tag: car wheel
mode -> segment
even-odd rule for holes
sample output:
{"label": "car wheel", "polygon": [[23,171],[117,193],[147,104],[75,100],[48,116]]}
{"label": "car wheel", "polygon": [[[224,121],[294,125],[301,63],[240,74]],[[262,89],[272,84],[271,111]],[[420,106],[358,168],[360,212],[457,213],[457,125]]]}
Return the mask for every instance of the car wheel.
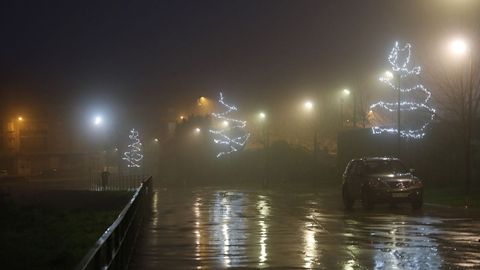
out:
{"label": "car wheel", "polygon": [[363,188],[362,193],[362,203],[363,207],[367,210],[372,210],[374,207],[374,203],[372,198],[371,197],[370,192],[368,188]]}
{"label": "car wheel", "polygon": [[345,186],[342,190],[342,194],[343,202],[344,205],[347,210],[351,210],[353,209],[354,201],[349,194]]}
{"label": "car wheel", "polygon": [[416,198],[411,201],[411,203],[412,209],[417,210],[422,208],[423,204],[423,195],[421,192],[420,195]]}

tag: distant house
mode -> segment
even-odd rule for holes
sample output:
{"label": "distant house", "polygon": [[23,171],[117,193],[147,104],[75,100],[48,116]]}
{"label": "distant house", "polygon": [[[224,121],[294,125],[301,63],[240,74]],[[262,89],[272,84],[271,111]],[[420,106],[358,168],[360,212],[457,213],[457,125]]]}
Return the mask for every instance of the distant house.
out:
{"label": "distant house", "polygon": [[89,161],[88,152],[76,139],[75,132],[62,122],[55,119],[48,118],[40,119],[18,118],[5,119],[0,123],[1,127],[0,132],[0,169],[7,170],[9,174],[29,175],[33,175],[52,170],[77,172],[85,170]]}

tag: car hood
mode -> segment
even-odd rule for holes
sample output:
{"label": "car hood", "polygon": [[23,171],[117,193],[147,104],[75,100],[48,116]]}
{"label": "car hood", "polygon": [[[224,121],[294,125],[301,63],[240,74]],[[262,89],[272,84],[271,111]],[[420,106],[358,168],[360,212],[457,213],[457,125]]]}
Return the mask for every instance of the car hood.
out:
{"label": "car hood", "polygon": [[407,173],[403,174],[375,174],[369,175],[369,177],[376,178],[383,181],[393,181],[406,180],[410,180],[414,179],[414,176],[410,173]]}

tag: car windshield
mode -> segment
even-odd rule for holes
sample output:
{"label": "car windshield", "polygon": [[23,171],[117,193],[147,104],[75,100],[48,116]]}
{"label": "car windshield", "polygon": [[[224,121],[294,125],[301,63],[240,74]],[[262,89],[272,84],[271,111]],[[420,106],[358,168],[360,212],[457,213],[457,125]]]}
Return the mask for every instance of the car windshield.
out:
{"label": "car windshield", "polygon": [[402,174],[407,173],[409,172],[405,166],[399,161],[395,160],[374,160],[372,161],[366,161],[365,163],[366,173],[369,174]]}

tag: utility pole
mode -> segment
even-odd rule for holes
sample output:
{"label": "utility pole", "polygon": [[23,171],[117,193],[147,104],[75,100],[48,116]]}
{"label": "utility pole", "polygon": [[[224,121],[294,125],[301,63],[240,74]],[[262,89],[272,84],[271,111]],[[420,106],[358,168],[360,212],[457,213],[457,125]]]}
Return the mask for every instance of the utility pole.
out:
{"label": "utility pole", "polygon": [[470,194],[471,174],[471,147],[472,127],[473,123],[472,122],[472,118],[473,109],[472,111],[473,103],[473,49],[470,54],[469,67],[469,75],[468,98],[467,112],[466,145],[465,159],[466,181],[466,206],[468,206],[470,202],[470,197],[469,199]]}
{"label": "utility pole", "polygon": [[352,95],[353,93],[353,115],[352,128],[356,128],[357,110],[357,89],[354,89]]}
{"label": "utility pole", "polygon": [[343,105],[344,101],[342,97],[340,100],[340,121],[341,125],[340,126],[342,130],[344,126],[343,108]]}
{"label": "utility pole", "polygon": [[398,97],[397,104],[397,141],[397,157],[400,158],[401,150],[401,78],[400,74],[397,74]]}

